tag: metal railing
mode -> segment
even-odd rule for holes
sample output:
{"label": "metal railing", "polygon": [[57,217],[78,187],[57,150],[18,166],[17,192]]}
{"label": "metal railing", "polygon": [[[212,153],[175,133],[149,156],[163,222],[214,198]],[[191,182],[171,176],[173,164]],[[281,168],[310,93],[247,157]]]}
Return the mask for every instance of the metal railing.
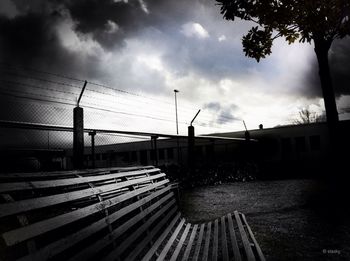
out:
{"label": "metal railing", "polygon": [[[237,147],[245,143],[244,139],[218,137],[214,136],[202,136],[192,137],[193,150],[189,150],[189,136],[156,133],[127,131],[119,130],[97,129],[85,128],[83,132],[83,146],[82,167],[86,168],[143,165],[169,166],[171,165],[188,166],[188,158],[192,161],[205,162],[209,157],[212,163],[217,159],[224,160],[229,160],[231,155],[235,154]],[[24,171],[47,170],[63,170],[75,168],[74,161],[74,128],[69,126],[53,125],[23,122],[7,121],[0,121],[1,149],[2,171]],[[188,153],[193,153],[192,158]]]}

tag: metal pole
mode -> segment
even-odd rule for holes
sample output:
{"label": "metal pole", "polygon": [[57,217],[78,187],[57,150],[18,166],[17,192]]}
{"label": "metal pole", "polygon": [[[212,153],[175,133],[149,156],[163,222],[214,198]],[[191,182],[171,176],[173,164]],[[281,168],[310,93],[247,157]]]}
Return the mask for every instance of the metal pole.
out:
{"label": "metal pole", "polygon": [[73,111],[73,152],[74,168],[78,169],[82,169],[84,166],[84,123],[83,112],[83,108],[79,107],[75,107]]}
{"label": "metal pole", "polygon": [[92,168],[95,168],[95,139],[96,131],[92,131],[88,133],[91,137],[91,150],[92,164]]}
{"label": "metal pole", "polygon": [[[175,89],[174,88],[175,100],[175,105],[176,121],[176,127],[177,135],[179,134],[178,127],[178,121],[177,104],[177,95],[176,95],[179,91]],[[179,137],[177,137],[177,159],[179,166],[180,164],[180,154],[179,141]]]}
{"label": "metal pole", "polygon": [[195,130],[193,126],[192,125],[194,121],[200,112],[202,110],[198,110],[198,111],[192,120],[190,124],[190,126],[188,126],[188,162],[189,174],[192,175],[194,174],[196,160],[195,149]]}
{"label": "metal pole", "polygon": [[77,106],[74,108],[73,113],[73,154],[74,168],[79,169],[83,168],[84,166],[84,120],[83,116],[84,116],[83,108],[79,107],[79,104],[87,84],[87,81],[85,81],[81,92],[77,101]]}
{"label": "metal pole", "polygon": [[177,134],[179,134],[178,127],[178,120],[177,105],[177,95],[176,95],[179,91],[175,89],[174,91],[175,95],[175,105],[176,119],[176,128]]}
{"label": "metal pole", "polygon": [[85,81],[81,92],[78,99],[77,103],[77,107],[79,107],[80,101],[85,90],[87,83],[87,81]]}
{"label": "metal pole", "polygon": [[193,126],[191,125],[192,126],[188,126],[188,166],[189,172],[192,176],[194,172],[194,170],[196,157],[195,159],[195,130]]}
{"label": "metal pole", "polygon": [[158,159],[157,146],[157,142],[158,136],[152,136],[151,139],[153,141],[152,144],[153,154],[154,158],[153,161],[156,166],[158,166]]}
{"label": "metal pole", "polygon": [[193,123],[196,118],[200,112],[202,110],[199,109],[195,116],[192,120],[190,124],[191,127]]}

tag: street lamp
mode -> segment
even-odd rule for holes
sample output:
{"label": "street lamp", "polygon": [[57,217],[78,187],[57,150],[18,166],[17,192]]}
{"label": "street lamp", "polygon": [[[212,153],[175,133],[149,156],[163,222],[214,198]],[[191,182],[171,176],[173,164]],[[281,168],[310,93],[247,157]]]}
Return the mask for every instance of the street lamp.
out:
{"label": "street lamp", "polygon": [[177,95],[176,95],[179,91],[175,89],[174,88],[175,100],[175,105],[176,119],[176,128],[177,134],[179,134],[178,127],[178,120],[177,105]]}
{"label": "street lamp", "polygon": [[[175,104],[176,120],[176,127],[177,135],[179,134],[178,127],[178,121],[177,104],[177,95],[176,95],[179,91],[175,89],[174,88],[175,100]],[[179,141],[179,137],[177,137],[177,156],[178,164],[180,164],[180,152]]]}

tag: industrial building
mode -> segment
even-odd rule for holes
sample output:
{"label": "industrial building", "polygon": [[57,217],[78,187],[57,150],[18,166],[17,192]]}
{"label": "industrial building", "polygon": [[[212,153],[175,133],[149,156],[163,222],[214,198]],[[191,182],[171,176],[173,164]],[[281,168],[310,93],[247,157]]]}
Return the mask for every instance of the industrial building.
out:
{"label": "industrial building", "polygon": [[[297,125],[279,126],[272,128],[264,128],[260,125],[258,129],[249,130],[249,137],[252,142],[246,142],[247,132],[245,131],[210,134],[206,136],[211,138],[196,137],[195,142],[194,158],[196,165],[213,164],[222,164],[244,159],[255,160],[268,176],[303,176],[307,175],[314,176],[322,169],[322,164],[328,155],[329,145],[328,128],[325,122],[314,123]],[[155,165],[159,166],[178,165],[188,165],[188,140],[185,136],[178,138],[158,138],[155,145],[154,140],[103,145],[95,147],[95,167],[125,166],[136,165]],[[344,142],[349,142],[349,138],[346,136],[350,129],[350,121],[341,121],[340,126],[340,133],[344,138]],[[85,166],[92,167],[93,161],[91,153],[91,147],[85,147]],[[72,157],[72,151],[67,151],[68,158]]]}

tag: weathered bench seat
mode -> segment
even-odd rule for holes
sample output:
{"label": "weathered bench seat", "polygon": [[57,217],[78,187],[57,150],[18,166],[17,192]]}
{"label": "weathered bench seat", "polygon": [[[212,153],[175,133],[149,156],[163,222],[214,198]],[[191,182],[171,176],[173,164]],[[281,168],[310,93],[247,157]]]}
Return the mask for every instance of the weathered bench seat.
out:
{"label": "weathered bench seat", "polygon": [[42,173],[0,174],[0,192],[1,196],[0,213],[0,260],[265,260],[262,252],[243,214],[237,211],[207,223],[199,224],[189,224],[181,215],[177,207],[176,197],[166,176],[159,168],[149,167],[115,168]]}

